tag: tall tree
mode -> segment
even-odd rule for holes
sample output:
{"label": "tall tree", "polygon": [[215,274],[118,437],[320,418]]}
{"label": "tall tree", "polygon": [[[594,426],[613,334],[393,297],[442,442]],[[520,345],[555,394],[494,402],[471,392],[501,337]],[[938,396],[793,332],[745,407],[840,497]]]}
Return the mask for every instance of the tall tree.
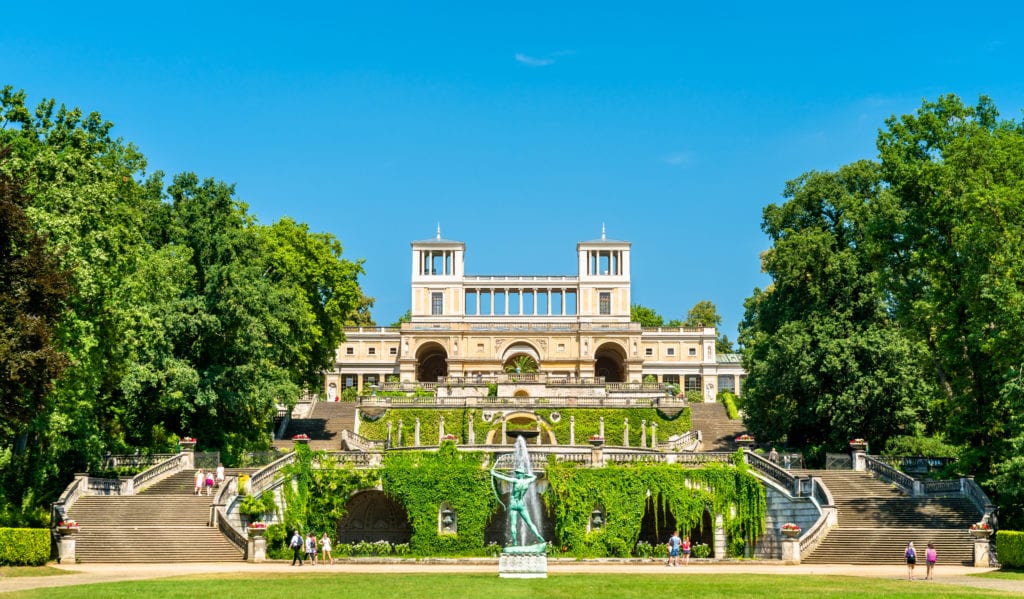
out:
{"label": "tall tree", "polygon": [[[923,104],[916,114],[889,118],[878,140],[883,175],[891,187],[895,205],[892,218],[878,231],[886,259],[885,288],[894,300],[895,314],[906,331],[929,348],[931,371],[945,392],[945,402],[937,407],[948,419],[945,427],[950,439],[966,448],[961,460],[967,468],[984,478],[998,471],[1024,479],[1024,470],[1008,461],[1016,441],[1024,433],[1016,416],[1021,406],[1019,375],[1024,356],[1024,244],[1024,126],[1000,119],[994,103],[982,96],[973,108],[951,94]],[[1017,485],[1018,504],[1024,507],[1024,486]]]}
{"label": "tall tree", "polygon": [[758,436],[771,441],[785,440],[794,445],[838,449],[853,437],[866,437],[881,442],[894,435],[913,431],[928,390],[920,378],[921,352],[905,339],[886,313],[884,300],[877,283],[877,253],[870,252],[869,232],[874,224],[876,205],[885,203],[877,164],[859,161],[834,173],[810,172],[786,184],[786,204],[766,207],[762,226],[774,245],[763,256],[763,268],[772,278],[772,286],[749,297],[740,336],[745,348],[744,360],[749,372],[745,388],[747,426]]}

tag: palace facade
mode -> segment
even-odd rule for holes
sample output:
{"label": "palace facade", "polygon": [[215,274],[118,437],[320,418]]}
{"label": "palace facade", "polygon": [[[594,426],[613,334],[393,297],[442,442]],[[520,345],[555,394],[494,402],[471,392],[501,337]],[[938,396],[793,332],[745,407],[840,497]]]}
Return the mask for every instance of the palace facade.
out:
{"label": "palace facade", "polygon": [[557,379],[562,386],[574,380],[586,385],[660,383],[702,393],[706,400],[713,400],[719,391],[741,392],[744,373],[737,354],[715,355],[715,327],[667,327],[645,328],[630,320],[631,294],[631,242],[607,239],[603,231],[600,239],[576,243],[578,271],[575,275],[530,275],[502,276],[465,274],[465,243],[441,238],[439,229],[435,238],[411,243],[411,320],[398,327],[350,327],[345,330],[346,340],[337,348],[335,369],[325,374],[326,397],[333,401],[342,390],[353,387],[367,394],[376,388],[415,385],[431,390],[439,383],[490,381],[528,363],[534,383]]}

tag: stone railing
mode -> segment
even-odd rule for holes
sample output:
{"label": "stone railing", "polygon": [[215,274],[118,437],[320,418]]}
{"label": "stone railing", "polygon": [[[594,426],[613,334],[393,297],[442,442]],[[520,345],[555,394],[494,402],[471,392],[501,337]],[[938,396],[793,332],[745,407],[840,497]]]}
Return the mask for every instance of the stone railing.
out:
{"label": "stone railing", "polygon": [[918,456],[893,456],[875,455],[874,458],[890,465],[899,470],[909,474],[925,474],[936,470],[940,470],[952,464],[956,463],[956,458],[941,458]]}
{"label": "stone railing", "polygon": [[339,464],[349,464],[357,468],[377,468],[383,466],[383,451],[336,451],[326,453],[328,458],[333,458]]}
{"label": "stone railing", "polygon": [[970,478],[961,478],[959,482],[961,483],[961,493],[972,502],[982,515],[982,519],[987,519],[995,511],[995,507],[987,495],[971,476]]}
{"label": "stone railing", "polygon": [[606,452],[604,455],[605,462],[609,462],[622,464],[625,463],[660,463],[666,461],[666,457],[664,454],[656,453],[626,452]]}
{"label": "stone railing", "polygon": [[357,406],[371,408],[436,408],[440,409],[463,408],[528,408],[532,407],[551,408],[630,408],[634,407],[682,409],[689,405],[685,398],[615,394],[615,396],[533,397],[506,396],[502,397],[419,397],[401,396],[397,397],[378,395],[357,397]]}
{"label": "stone railing", "polygon": [[366,452],[373,451],[381,451],[385,449],[385,442],[381,441],[371,440],[346,429],[342,431],[342,449]]}
{"label": "stone railing", "polygon": [[[447,376],[439,378],[437,384],[441,386],[479,386],[493,383],[497,384],[523,382],[531,382],[544,383],[550,386],[571,386],[602,387],[606,386],[605,377],[577,377],[553,376],[544,372],[535,373],[513,373],[483,374],[467,376]],[[400,383],[390,382],[381,384],[381,390],[413,390],[417,383]]]}
{"label": "stone railing", "polygon": [[248,536],[245,530],[240,530],[234,526],[227,517],[217,517],[216,527],[232,544],[241,549],[244,558],[248,559]]}
{"label": "stone railing", "polygon": [[659,448],[671,452],[695,452],[700,442],[698,432],[690,430],[679,435],[670,436],[666,441],[659,443]]}
{"label": "stone railing", "polygon": [[86,482],[89,475],[80,473],[75,475],[74,479],[64,490],[56,502],[51,505],[51,526],[55,527],[62,521],[66,520],[67,512],[79,497],[86,494]]}
{"label": "stone railing", "polygon": [[109,479],[86,476],[84,480],[85,488],[85,494],[92,495],[121,495],[122,485],[122,479]]}
{"label": "stone railing", "polygon": [[104,469],[149,467],[157,464],[177,455],[173,453],[157,453],[155,454],[109,454],[105,455],[103,465]]}
{"label": "stone railing", "polygon": [[[631,331],[640,332],[642,328],[639,323],[620,322],[616,323],[558,322],[540,323],[526,321],[534,315],[525,315],[522,321],[511,320],[503,321],[482,321],[489,316],[478,317],[470,315],[466,317],[465,322],[410,322],[402,323],[402,331],[475,332],[538,332],[571,333],[584,331]],[[575,315],[551,315],[557,318],[575,319]]]}
{"label": "stone railing", "polygon": [[699,453],[682,453],[675,455],[675,462],[685,465],[699,466],[709,463],[732,463],[732,458],[733,454],[729,452],[703,452]]}
{"label": "stone railing", "polygon": [[189,467],[189,456],[185,453],[180,453],[172,456],[127,480],[123,479],[121,480],[127,484],[128,488],[122,488],[121,494],[126,495],[134,495],[149,486],[169,476],[182,471]]}
{"label": "stone railing", "polygon": [[885,482],[896,485],[910,495],[920,494],[919,492],[915,493],[917,486],[916,482],[914,478],[879,460],[875,456],[869,455],[864,456],[866,469],[876,477]]}
{"label": "stone railing", "polygon": [[254,496],[257,496],[274,485],[279,470],[292,462],[296,459],[295,451],[285,454],[285,455],[252,474],[249,481],[249,493]]}
{"label": "stone railing", "polygon": [[664,393],[665,389],[665,385],[661,383],[627,382],[617,382],[615,383],[606,383],[606,389],[608,392],[639,391],[651,391]]}
{"label": "stone railing", "polygon": [[961,479],[953,479],[949,480],[931,480],[917,481],[923,494],[928,495],[962,495],[962,486]]}
{"label": "stone railing", "polygon": [[795,489],[794,480],[794,476],[788,471],[772,462],[749,450],[744,450],[744,456],[745,462],[753,468],[761,473],[765,476],[775,481],[784,488],[790,489],[793,493]]}

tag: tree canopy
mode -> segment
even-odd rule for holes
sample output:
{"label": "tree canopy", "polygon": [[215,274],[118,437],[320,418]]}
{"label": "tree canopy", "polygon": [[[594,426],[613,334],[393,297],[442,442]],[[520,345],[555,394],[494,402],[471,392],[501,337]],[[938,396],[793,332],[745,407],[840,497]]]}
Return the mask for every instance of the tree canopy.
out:
{"label": "tree canopy", "polygon": [[[749,376],[745,388],[749,427],[769,440],[787,438],[835,449],[849,436],[864,436],[881,447],[891,435],[935,435],[961,448],[960,469],[976,475],[999,499],[1011,521],[1021,522],[1024,511],[1024,460],[1018,458],[1024,448],[1022,366],[1024,362],[1024,176],[1024,126],[1000,118],[994,104],[984,96],[972,107],[952,95],[925,102],[915,114],[890,117],[878,136],[879,160],[858,162],[828,173],[809,172],[786,185],[786,204],[766,207],[762,226],[774,245],[763,257],[764,270],[773,278],[770,286],[748,298],[741,334]],[[814,422],[829,425],[827,437],[807,425]]]}
{"label": "tree canopy", "polygon": [[[38,522],[73,472],[96,468],[104,451],[170,451],[181,435],[196,436],[204,449],[221,450],[228,459],[240,451],[268,447],[275,405],[292,405],[303,389],[319,387],[321,373],[331,363],[346,322],[368,322],[373,299],[363,296],[358,284],[362,262],[343,259],[340,241],[287,218],[265,226],[251,216],[231,185],[190,173],[178,174],[165,186],[162,173],[147,174],[145,157],[131,144],[110,135],[114,125],[98,115],[44,100],[33,111],[26,103],[26,94],[8,86],[0,90],[0,147],[10,147],[9,157],[0,163],[0,218],[5,219],[0,244],[3,277],[0,294],[17,292],[0,318],[0,326],[18,326],[17,343],[0,346],[0,364],[12,374],[0,388],[5,414],[0,429],[0,525]],[[16,386],[31,372],[32,386]],[[36,327],[19,326],[31,315]]]}

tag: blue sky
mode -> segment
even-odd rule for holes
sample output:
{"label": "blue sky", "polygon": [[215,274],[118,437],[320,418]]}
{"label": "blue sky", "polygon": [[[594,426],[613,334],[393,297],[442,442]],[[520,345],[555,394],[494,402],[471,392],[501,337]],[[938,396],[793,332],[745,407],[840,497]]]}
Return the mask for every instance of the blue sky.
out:
{"label": "blue sky", "polygon": [[444,237],[467,242],[466,269],[471,274],[575,274],[575,242],[599,237],[604,222],[609,237],[633,242],[633,300],[674,319],[705,298],[718,305],[726,334],[734,340],[746,297],[767,283],[757,257],[769,244],[760,229],[762,207],[780,200],[784,182],[810,170],[827,170],[875,154],[875,136],[887,116],[915,111],[923,99],[954,92],[970,102],[987,93],[1007,118],[1019,118],[1024,101],[1022,4],[933,2],[745,4],[559,2],[555,3],[266,3],[48,3],[44,11],[24,2],[5,7],[0,28],[0,83],[27,90],[32,104],[46,97],[99,112],[148,157],[150,171],[188,172],[236,183],[238,196],[264,224],[287,215],[340,238],[347,258],[365,258],[364,292],[377,298],[373,314],[380,325],[392,322],[409,307],[410,241],[432,237],[439,222]]}

